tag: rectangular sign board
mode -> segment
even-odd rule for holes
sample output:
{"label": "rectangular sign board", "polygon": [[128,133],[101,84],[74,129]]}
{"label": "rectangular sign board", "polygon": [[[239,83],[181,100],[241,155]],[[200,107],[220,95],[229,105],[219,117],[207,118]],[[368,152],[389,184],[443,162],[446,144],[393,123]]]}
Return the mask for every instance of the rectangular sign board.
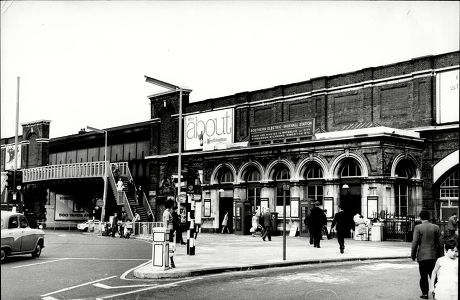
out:
{"label": "rectangular sign board", "polygon": [[234,123],[233,108],[229,109],[225,109],[197,114],[189,115],[184,118],[184,150],[193,150],[202,149],[209,146],[222,144],[223,145],[234,143],[233,134],[233,125]]}
{"label": "rectangular sign board", "polygon": [[295,121],[281,123],[277,123],[268,125],[251,127],[250,130],[250,142],[258,142],[269,141],[279,139],[284,139],[302,137],[312,136],[314,133],[314,119],[309,119],[311,120]]}

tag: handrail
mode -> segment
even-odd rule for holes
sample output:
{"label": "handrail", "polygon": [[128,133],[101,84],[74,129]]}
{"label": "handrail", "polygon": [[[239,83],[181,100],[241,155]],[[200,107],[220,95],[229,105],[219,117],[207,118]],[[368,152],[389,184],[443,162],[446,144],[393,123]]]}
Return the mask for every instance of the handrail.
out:
{"label": "handrail", "polygon": [[145,193],[143,191],[142,195],[143,193],[143,203],[144,207],[147,206],[149,210],[152,217],[152,219],[154,215],[149,202],[147,198],[146,197]]}

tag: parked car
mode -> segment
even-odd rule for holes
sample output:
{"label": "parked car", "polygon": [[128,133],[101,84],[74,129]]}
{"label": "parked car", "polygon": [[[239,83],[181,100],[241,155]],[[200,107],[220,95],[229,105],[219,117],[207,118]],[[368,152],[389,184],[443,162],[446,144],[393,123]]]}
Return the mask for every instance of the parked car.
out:
{"label": "parked car", "polygon": [[26,217],[22,213],[7,211],[1,211],[1,262],[4,262],[7,256],[27,254],[31,254],[33,258],[39,257],[42,251],[45,246],[44,239],[45,234],[43,230],[38,229],[34,229],[30,227]]}
{"label": "parked car", "polygon": [[[97,227],[101,225],[101,221],[97,220],[88,220],[82,223],[77,224],[77,229],[81,231],[86,232],[91,228]],[[102,229],[105,224],[105,222],[102,222]]]}

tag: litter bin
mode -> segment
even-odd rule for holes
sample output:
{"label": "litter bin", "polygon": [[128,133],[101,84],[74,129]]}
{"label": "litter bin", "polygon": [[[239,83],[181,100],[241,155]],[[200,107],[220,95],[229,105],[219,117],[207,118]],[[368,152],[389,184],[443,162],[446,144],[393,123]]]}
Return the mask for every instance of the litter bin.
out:
{"label": "litter bin", "polygon": [[373,223],[371,229],[371,241],[382,241],[383,239],[383,223]]}
{"label": "litter bin", "polygon": [[278,212],[271,212],[272,224],[272,235],[279,235],[278,226]]}
{"label": "litter bin", "polygon": [[162,227],[154,227],[152,230],[153,235],[152,254],[152,265],[154,269],[159,270],[165,270],[169,269],[169,229]]}

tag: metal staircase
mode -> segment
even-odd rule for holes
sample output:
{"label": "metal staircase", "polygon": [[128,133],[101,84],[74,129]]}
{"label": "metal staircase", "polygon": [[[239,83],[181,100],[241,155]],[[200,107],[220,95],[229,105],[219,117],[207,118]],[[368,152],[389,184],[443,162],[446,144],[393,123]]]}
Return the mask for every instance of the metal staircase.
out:
{"label": "metal staircase", "polygon": [[[150,205],[144,193],[142,193],[142,199],[136,201],[137,188],[134,182],[128,166],[128,162],[121,162],[117,163],[110,163],[108,175],[108,183],[116,200],[118,205],[123,205],[129,217],[132,221],[135,209],[139,214],[142,222],[148,222],[148,211],[153,215]],[[106,161],[99,161],[97,162],[91,162],[68,164],[52,165],[26,169],[22,169],[23,173],[23,183],[29,183],[48,180],[67,179],[76,179],[83,178],[100,177],[104,178]],[[118,195],[116,183],[112,170],[118,168],[120,177],[124,182],[124,187],[121,199]],[[2,193],[3,191],[3,181],[2,183]],[[129,189],[131,184],[132,189]]]}

